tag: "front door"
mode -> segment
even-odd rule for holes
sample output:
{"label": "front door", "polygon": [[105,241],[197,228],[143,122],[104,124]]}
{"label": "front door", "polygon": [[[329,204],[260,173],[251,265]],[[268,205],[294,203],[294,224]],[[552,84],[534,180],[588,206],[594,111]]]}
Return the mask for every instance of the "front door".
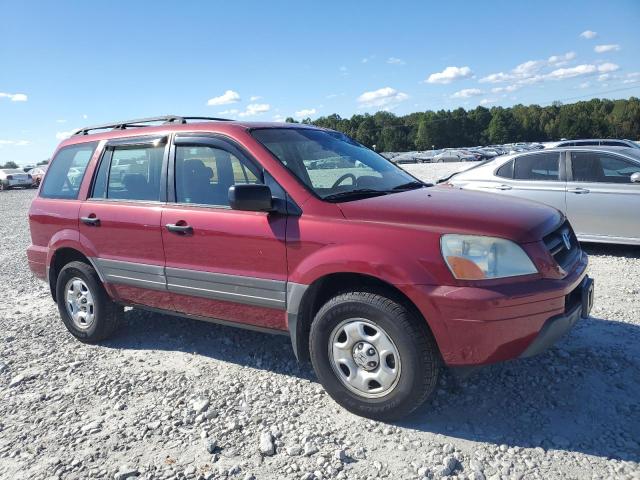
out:
{"label": "front door", "polygon": [[626,239],[640,241],[640,184],[631,182],[631,175],[636,172],[640,172],[640,163],[619,155],[602,151],[570,152],[571,177],[567,183],[567,215],[577,235],[588,240],[616,241]]}
{"label": "front door", "polygon": [[118,299],[126,303],[137,304],[159,308],[170,308],[171,304],[167,300],[164,272],[164,254],[160,226],[162,206],[166,197],[166,167],[168,152],[166,137],[141,137],[108,143],[103,154],[87,200],[82,203],[79,214],[80,219],[79,226],[80,238],[100,276]]}
{"label": "front door", "polygon": [[166,259],[166,282],[175,310],[181,313],[280,330],[286,329],[286,282],[287,278],[285,237],[287,216],[275,213],[235,211],[229,207],[228,189],[236,183],[261,183],[263,178],[262,170],[238,146],[219,137],[194,137],[184,136],[176,138],[170,161],[169,178],[169,202],[162,213],[162,235]]}

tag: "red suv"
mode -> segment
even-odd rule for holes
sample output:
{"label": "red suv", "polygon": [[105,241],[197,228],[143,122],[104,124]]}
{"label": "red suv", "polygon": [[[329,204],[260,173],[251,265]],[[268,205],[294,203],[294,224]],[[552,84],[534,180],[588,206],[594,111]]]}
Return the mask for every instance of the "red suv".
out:
{"label": "red suv", "polygon": [[32,243],[27,252],[31,270],[48,283],[66,328],[82,342],[99,342],[114,333],[125,305],[290,336],[297,359],[309,359],[326,390],[340,404],[356,414],[379,419],[396,419],[414,410],[434,391],[441,368],[478,366],[536,354],[551,345],[581,317],[590,313],[594,284],[586,275],[587,261],[568,222],[557,210],[534,202],[424,184],[390,162],[341,133],[299,124],[254,123],[205,118],[169,116],[82,128],[58,147],[29,213]]}

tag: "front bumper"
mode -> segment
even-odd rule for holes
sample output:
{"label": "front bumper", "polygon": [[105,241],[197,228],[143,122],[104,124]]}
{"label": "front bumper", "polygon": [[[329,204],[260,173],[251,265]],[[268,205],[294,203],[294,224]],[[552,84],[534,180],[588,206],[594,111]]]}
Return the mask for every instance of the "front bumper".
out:
{"label": "front bumper", "polygon": [[568,313],[550,318],[543,326],[537,336],[524,352],[520,353],[520,358],[525,358],[533,356],[543,352],[552,346],[568,331],[575,325],[579,318],[587,318],[593,305],[594,281],[587,276],[583,281],[572,300],[573,307],[569,306],[570,310]]}
{"label": "front bumper", "polygon": [[[584,282],[592,284],[586,275],[587,256],[583,253],[567,276],[561,279],[543,278],[484,287],[414,286],[403,290],[419,309],[431,328],[445,364],[452,367],[485,365],[510,360],[522,356],[534,342],[538,345],[528,352],[532,355],[555,342],[560,335],[568,330],[581,315],[586,315],[591,304],[583,311],[582,303]],[[575,321],[557,321],[567,317]],[[545,327],[548,323],[554,327]]]}

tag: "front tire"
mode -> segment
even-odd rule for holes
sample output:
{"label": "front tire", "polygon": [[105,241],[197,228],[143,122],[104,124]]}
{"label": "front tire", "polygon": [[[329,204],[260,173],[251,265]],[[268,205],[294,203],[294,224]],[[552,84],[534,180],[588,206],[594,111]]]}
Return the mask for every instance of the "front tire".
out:
{"label": "front tire", "polygon": [[69,332],[81,341],[87,343],[95,343],[110,337],[119,325],[123,312],[123,308],[112,301],[105,290],[95,270],[89,265],[82,262],[74,261],[64,266],[58,276],[56,284],[56,298],[59,312],[64,323]]}
{"label": "front tire", "polygon": [[399,302],[379,294],[367,292],[351,292],[339,295],[328,301],[318,312],[311,326],[310,339],[310,351],[313,367],[324,388],[336,402],[351,412],[361,416],[384,421],[393,420],[406,416],[422,404],[437,386],[440,369],[440,356],[435,342],[425,323]]}

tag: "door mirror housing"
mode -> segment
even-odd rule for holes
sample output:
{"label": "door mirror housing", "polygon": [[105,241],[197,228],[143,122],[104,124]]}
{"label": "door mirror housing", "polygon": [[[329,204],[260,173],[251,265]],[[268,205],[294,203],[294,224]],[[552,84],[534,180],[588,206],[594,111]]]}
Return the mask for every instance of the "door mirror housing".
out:
{"label": "door mirror housing", "polygon": [[228,195],[230,207],[235,210],[248,211],[257,211],[268,212],[273,211],[273,199],[270,187],[263,184],[237,184],[229,187]]}
{"label": "door mirror housing", "polygon": [[633,183],[640,183],[640,172],[636,172],[631,175],[630,180]]}

